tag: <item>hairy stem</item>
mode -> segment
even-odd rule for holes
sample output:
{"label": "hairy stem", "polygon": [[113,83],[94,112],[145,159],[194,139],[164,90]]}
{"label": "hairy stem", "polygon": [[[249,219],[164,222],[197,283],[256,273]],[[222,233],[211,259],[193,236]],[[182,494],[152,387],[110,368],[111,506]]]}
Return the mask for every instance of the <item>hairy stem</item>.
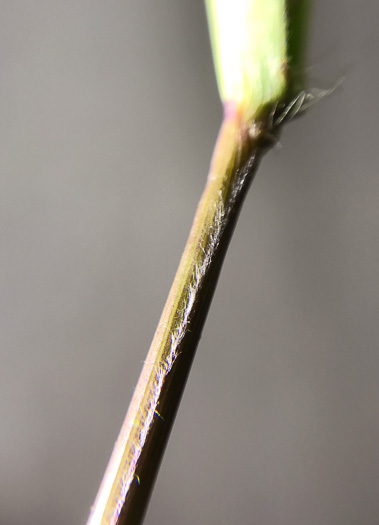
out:
{"label": "hairy stem", "polygon": [[257,168],[264,147],[259,135],[255,132],[260,126],[246,126],[237,112],[227,110],[217,142],[206,186],[197,209],[192,228],[171,289],[127,414],[113,452],[87,525],[135,525],[141,523],[185,385],[214,291],[222,264],[244,197]]}

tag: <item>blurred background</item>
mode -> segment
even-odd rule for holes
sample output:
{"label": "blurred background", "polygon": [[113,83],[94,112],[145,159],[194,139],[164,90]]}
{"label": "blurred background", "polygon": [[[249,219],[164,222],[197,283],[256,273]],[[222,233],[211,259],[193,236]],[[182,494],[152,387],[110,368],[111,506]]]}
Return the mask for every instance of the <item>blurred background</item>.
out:
{"label": "blurred background", "polygon": [[[202,1],[1,0],[0,31],[0,323],[0,525],[84,524],[124,417],[179,260],[205,180],[221,116]],[[379,523],[379,253],[378,102],[379,6],[376,2],[314,1],[310,32],[309,68],[310,86],[328,87],[345,76],[342,87],[284,130],[280,145],[264,159],[247,199],[229,251],[147,515],[146,524],[354,525]]]}

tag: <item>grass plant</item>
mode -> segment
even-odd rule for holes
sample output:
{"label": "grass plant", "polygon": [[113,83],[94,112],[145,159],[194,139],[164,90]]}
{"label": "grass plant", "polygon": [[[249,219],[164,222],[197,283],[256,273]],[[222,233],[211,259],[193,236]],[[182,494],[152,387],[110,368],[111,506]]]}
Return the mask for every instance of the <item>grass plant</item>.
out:
{"label": "grass plant", "polygon": [[264,152],[274,144],[284,122],[300,110],[306,99],[302,76],[298,74],[304,58],[304,45],[308,2],[303,0],[207,0],[206,4],[218,85],[224,109],[224,116],[215,148],[206,185],[197,209],[190,234],[132,400],[87,525],[136,525],[142,522],[157,473],[175,417],[205,321],[221,268],[243,201]]}

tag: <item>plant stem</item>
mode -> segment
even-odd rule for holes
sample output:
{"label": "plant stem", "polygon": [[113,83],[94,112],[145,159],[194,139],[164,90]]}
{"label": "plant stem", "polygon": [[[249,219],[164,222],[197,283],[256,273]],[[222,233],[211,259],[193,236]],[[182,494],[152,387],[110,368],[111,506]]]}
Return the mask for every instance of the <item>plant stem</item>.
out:
{"label": "plant stem", "polygon": [[[268,138],[276,133],[283,122],[298,114],[306,98],[301,74],[294,83],[293,74],[302,56],[308,0],[239,0],[232,4],[227,0],[206,0],[220,93],[225,111],[224,118],[216,145],[206,186],[197,209],[192,228],[171,289],[133,397],[89,519],[88,525],[139,525],[142,521],[202,331],[228,245],[244,198],[258,166],[262,154],[269,144]],[[291,54],[287,55],[288,34]],[[294,91],[297,96],[290,102]]]}
{"label": "plant stem", "polygon": [[246,125],[237,111],[226,108],[225,116],[216,145],[206,186],[197,209],[192,228],[171,289],[132,400],[87,525],[136,525],[142,522],[150,495],[183,391],[211,301],[224,258],[244,197],[256,171],[264,148],[261,134],[251,132],[255,127]]}

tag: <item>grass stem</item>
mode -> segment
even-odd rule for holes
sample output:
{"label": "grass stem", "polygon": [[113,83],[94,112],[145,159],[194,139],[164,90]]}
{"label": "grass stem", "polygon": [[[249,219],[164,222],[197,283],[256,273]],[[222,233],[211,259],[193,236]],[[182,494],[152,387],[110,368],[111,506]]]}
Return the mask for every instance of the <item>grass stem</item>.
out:
{"label": "grass stem", "polygon": [[173,283],[133,397],[87,525],[136,525],[141,523],[190,369],[225,255],[244,197],[258,166],[264,146],[259,134],[251,134],[252,126],[247,127],[237,112],[227,110],[216,145],[206,186],[197,209],[191,231]]}
{"label": "grass stem", "polygon": [[[244,197],[253,178],[264,150],[270,145],[281,124],[299,114],[307,100],[301,74],[294,83],[293,74],[302,56],[308,0],[236,0],[233,4],[226,0],[206,0],[220,94],[225,108],[224,118],[216,145],[206,185],[196,212],[192,228],[171,289],[128,411],[88,521],[88,525],[139,525],[142,521],[197,347],[226,252]],[[290,55],[287,55],[287,34],[289,38]]]}

